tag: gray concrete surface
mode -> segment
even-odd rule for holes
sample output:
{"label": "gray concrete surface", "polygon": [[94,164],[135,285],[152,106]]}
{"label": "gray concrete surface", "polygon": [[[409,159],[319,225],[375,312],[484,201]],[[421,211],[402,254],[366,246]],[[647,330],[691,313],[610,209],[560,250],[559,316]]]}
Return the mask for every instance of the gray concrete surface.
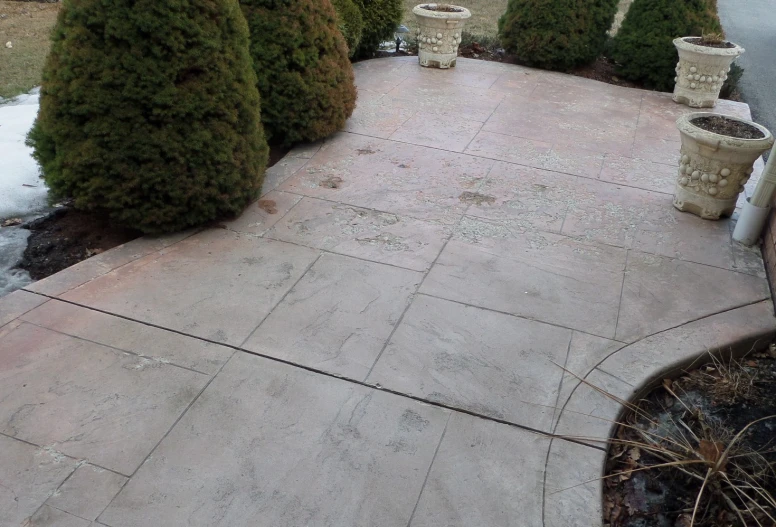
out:
{"label": "gray concrete surface", "polygon": [[719,0],[718,6],[720,17],[728,39],[740,44],[746,49],[746,53],[738,59],[738,64],[746,70],[740,84],[744,99],[750,106],[754,120],[764,125],[772,131],[776,130],[776,56],[776,3],[772,0]]}

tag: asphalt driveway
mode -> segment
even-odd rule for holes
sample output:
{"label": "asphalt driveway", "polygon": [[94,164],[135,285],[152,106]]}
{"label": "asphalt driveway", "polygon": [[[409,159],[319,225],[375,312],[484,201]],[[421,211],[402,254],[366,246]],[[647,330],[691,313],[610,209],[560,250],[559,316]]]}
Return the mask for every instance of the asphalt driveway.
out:
{"label": "asphalt driveway", "polygon": [[772,131],[776,130],[776,69],[773,64],[776,59],[776,2],[772,0],[719,0],[719,12],[727,37],[746,48],[746,53],[738,59],[738,64],[746,70],[740,85],[745,100],[750,106],[754,120],[764,125]]}

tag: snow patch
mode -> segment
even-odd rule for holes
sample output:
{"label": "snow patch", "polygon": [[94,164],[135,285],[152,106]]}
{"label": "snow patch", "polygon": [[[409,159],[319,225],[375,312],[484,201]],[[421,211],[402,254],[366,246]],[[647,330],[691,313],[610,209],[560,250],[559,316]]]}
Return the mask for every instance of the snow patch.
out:
{"label": "snow patch", "polygon": [[0,106],[0,219],[26,215],[45,208],[47,203],[47,189],[43,181],[39,176],[39,168],[32,156],[32,149],[25,145],[25,139],[37,116],[39,101],[39,93],[37,89]]}

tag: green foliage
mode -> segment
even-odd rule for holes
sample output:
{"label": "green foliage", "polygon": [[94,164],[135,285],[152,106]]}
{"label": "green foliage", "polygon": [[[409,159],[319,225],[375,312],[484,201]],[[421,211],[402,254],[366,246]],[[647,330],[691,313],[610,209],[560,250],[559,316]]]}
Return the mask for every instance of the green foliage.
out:
{"label": "green foliage", "polygon": [[348,46],[350,56],[353,56],[358,48],[361,40],[364,27],[363,17],[359,8],[354,2],[354,0],[332,0],[332,3],[337,13],[339,22],[339,26]]}
{"label": "green foliage", "polygon": [[739,66],[737,63],[733,62],[727,75],[728,75],[727,79],[724,83],[720,91],[720,98],[729,99],[733,97],[740,96],[739,90],[740,88],[740,81],[745,71],[745,69]]}
{"label": "green foliage", "polygon": [[354,76],[345,41],[337,26],[337,17],[330,0],[242,0],[242,7],[251,31],[251,53],[258,78],[258,85],[262,100],[262,119],[268,138],[273,142],[289,145],[297,142],[314,141],[328,136],[341,129],[355,108],[356,94]]}
{"label": "green foliage", "polygon": [[700,36],[705,33],[723,33],[717,13],[716,0],[634,0],[620,30],[614,39],[612,57],[618,64],[618,72],[622,77],[642,83],[647,87],[664,91],[671,91],[674,85],[675,67],[678,60],[678,54],[672,42],[676,37],[691,36]]}
{"label": "green foliage", "polygon": [[65,0],[52,37],[52,49],[44,69],[39,116],[27,139],[54,198],[73,197],[76,208],[106,212],[117,223],[149,232],[173,231],[206,222],[223,215],[239,213],[260,191],[268,150],[260,122],[260,100],[248,50],[248,31],[236,0]]}
{"label": "green foliage", "polygon": [[565,70],[593,61],[600,55],[607,40],[607,33],[613,22],[617,9],[618,0],[509,0],[507,11],[499,20],[499,33],[504,49],[518,58],[521,62],[546,69]]}
{"label": "green foliage", "polygon": [[354,55],[359,58],[369,58],[373,56],[383,42],[393,39],[396,28],[402,23],[402,0],[353,0],[359,7],[363,16],[364,28],[360,44]]}

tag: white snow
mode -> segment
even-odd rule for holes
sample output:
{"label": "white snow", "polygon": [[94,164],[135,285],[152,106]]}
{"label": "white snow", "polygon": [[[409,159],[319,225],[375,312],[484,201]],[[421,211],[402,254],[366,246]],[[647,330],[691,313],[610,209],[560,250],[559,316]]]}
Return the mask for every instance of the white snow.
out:
{"label": "white snow", "polygon": [[38,111],[39,96],[36,89],[29,94],[21,96],[12,101],[0,106],[0,219],[27,215],[44,208],[47,203],[47,189],[43,181],[39,176],[39,167],[31,156],[32,150],[24,144],[27,133],[32,126]]}
{"label": "white snow", "polygon": [[[37,164],[31,156],[32,150],[25,145],[26,134],[32,126],[38,111],[39,95],[37,90],[8,102],[4,101],[0,102],[0,220],[18,217],[24,219],[33,219],[34,213],[45,208],[47,204],[47,188],[40,177]],[[0,297],[24,286],[32,281],[28,272],[13,268],[21,259],[27,244],[29,231],[16,226],[0,228]]]}

